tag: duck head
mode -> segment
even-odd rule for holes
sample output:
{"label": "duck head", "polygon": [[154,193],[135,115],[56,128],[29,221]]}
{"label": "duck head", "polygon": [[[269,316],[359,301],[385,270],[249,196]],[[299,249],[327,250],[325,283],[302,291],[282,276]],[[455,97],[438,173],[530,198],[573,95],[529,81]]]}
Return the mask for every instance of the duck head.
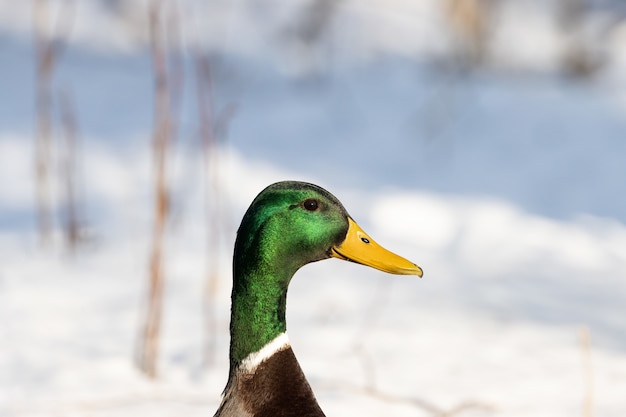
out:
{"label": "duck head", "polygon": [[378,244],[351,218],[339,200],[325,189],[313,184],[301,182],[286,181],[270,185],[257,196],[245,214],[238,232],[235,248],[235,268],[253,263],[256,267],[263,266],[288,272],[289,278],[301,267],[309,263],[333,257],[372,267],[388,273],[423,276],[423,270],[414,263],[389,251]]}

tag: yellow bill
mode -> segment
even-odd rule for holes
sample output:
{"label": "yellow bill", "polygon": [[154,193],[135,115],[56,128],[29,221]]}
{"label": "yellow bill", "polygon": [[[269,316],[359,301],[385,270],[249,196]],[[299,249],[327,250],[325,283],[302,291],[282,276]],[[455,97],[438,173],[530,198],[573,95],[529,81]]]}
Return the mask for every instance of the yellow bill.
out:
{"label": "yellow bill", "polygon": [[349,217],[349,228],[344,241],[340,245],[331,247],[331,255],[336,258],[351,261],[393,274],[423,276],[423,272],[420,267],[406,259],[389,251],[378,244],[365,233],[356,222]]}

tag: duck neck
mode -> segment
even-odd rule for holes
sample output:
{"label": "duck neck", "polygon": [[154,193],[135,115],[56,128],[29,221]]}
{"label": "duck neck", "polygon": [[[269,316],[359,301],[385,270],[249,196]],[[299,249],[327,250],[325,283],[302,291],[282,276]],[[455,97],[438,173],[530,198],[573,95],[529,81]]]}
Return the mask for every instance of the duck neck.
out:
{"label": "duck neck", "polygon": [[232,296],[231,319],[230,330],[231,334],[230,353],[230,363],[231,373],[251,354],[257,352],[277,337],[286,332],[286,321],[285,317],[287,288],[293,272],[279,272],[281,268],[272,268],[268,265],[239,265],[235,262]]}

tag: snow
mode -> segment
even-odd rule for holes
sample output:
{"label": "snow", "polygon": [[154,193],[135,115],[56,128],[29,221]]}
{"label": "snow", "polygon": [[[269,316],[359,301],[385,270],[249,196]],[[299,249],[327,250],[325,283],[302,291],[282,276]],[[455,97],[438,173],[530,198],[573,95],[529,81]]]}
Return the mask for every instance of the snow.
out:
{"label": "snow", "polygon": [[[0,92],[0,334],[0,417],[62,416],[213,415],[227,377],[231,250],[239,220],[256,193],[275,180],[292,179],[316,182],[340,198],[352,216],[377,242],[423,266],[425,278],[393,276],[335,259],[305,266],[291,282],[288,305],[289,339],[327,415],[431,416],[454,410],[461,416],[568,416],[580,414],[592,384],[594,416],[622,416],[626,408],[626,276],[626,196],[623,191],[626,120],[623,31],[619,26],[606,43],[614,60],[593,80],[580,81],[558,75],[554,59],[563,40],[537,1],[507,2],[493,38],[494,67],[460,74],[437,62],[448,44],[433,2],[392,1],[384,7],[345,0],[306,69],[295,56],[299,46],[276,40],[294,23],[288,20],[307,4],[276,1],[255,2],[182,2],[181,15],[192,16],[185,37],[189,45],[211,49],[216,109],[236,108],[216,151],[218,188],[224,193],[219,243],[208,243],[203,156],[198,150],[193,70],[187,61],[180,133],[171,164],[173,216],[166,235],[166,298],[158,379],[148,380],[132,364],[143,310],[152,222],[152,168],[149,144],[152,122],[152,77],[144,27],[131,22],[144,19],[142,2],[133,3],[128,23],[94,2],[79,2],[77,26],[54,79],[74,96],[80,139],[79,185],[86,240],[74,255],[65,250],[58,224],[52,247],[40,248],[35,228],[33,149],[34,94],[30,7],[0,3]],[[218,269],[216,352],[206,365],[203,308],[207,271],[213,261]],[[584,348],[585,328],[591,334],[591,350]],[[53,181],[53,195],[60,195],[60,180]],[[412,29],[412,18],[424,23]],[[215,25],[202,23],[214,15]],[[55,212],[63,210],[55,197]],[[585,374],[590,359],[592,376]]]}

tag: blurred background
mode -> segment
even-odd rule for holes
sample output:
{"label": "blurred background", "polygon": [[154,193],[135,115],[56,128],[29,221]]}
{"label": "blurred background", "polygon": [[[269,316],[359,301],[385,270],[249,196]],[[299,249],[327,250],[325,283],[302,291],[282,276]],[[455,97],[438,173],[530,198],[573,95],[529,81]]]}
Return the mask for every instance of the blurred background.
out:
{"label": "blurred background", "polygon": [[0,416],[136,416],[213,415],[227,379],[232,246],[239,220],[254,196],[273,181],[288,179],[315,182],[335,194],[351,214],[381,244],[423,266],[423,280],[392,276],[334,260],[307,266],[292,280],[287,314],[291,343],[327,415],[457,416],[622,416],[626,411],[626,192],[626,2],[619,0],[401,0],[360,2],[352,0],[33,0],[0,2]]}

